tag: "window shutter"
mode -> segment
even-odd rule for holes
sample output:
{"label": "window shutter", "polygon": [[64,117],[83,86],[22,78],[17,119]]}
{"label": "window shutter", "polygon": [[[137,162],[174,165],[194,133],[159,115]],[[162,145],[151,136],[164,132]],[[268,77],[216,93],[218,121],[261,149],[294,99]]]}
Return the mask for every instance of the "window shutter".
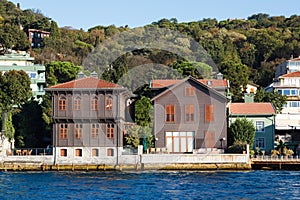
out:
{"label": "window shutter", "polygon": [[212,104],[208,104],[210,105],[206,105],[205,114],[205,121],[208,122],[213,122],[214,120],[214,108]]}

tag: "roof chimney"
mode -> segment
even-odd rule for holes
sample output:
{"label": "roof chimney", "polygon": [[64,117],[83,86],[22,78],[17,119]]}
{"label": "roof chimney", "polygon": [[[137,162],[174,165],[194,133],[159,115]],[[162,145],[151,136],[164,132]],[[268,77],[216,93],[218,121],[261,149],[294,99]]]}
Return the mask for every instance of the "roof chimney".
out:
{"label": "roof chimney", "polygon": [[91,74],[91,77],[96,78],[98,79],[98,75],[94,70]]}
{"label": "roof chimney", "polygon": [[219,72],[216,76],[216,79],[219,80],[223,80],[223,74]]}
{"label": "roof chimney", "polygon": [[82,71],[78,73],[77,78],[80,79],[85,78],[86,77],[84,73]]}

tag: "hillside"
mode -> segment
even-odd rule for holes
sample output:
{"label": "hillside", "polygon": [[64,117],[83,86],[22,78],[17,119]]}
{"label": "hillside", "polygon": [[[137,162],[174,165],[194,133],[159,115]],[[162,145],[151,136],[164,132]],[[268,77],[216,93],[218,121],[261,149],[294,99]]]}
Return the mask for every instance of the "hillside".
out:
{"label": "hillside", "polygon": [[[233,65],[239,65],[246,66],[248,70],[249,79],[255,83],[266,87],[272,80],[275,66],[293,55],[295,57],[300,55],[300,16],[293,15],[289,17],[279,16],[270,16],[266,14],[256,14],[244,19],[230,19],[222,21],[218,21],[215,19],[203,19],[196,22],[182,23],[178,23],[176,19],[162,19],[146,26],[143,28],[165,28],[179,32],[192,38],[200,44],[208,53],[216,64],[220,71],[224,73],[226,78],[226,67]],[[26,31],[30,28],[42,29],[51,32],[50,38],[45,39],[41,49],[33,49],[36,58],[36,62],[45,64],[56,60],[73,62],[76,65],[81,65],[86,56],[97,46],[101,44],[111,37],[122,32],[131,30],[133,29],[128,27],[104,26],[91,27],[88,31],[80,30],[76,30],[69,27],[58,28],[56,22],[44,16],[38,9],[28,10],[23,10],[17,5],[5,0],[0,0],[0,41],[3,52],[10,48],[22,50],[29,50],[29,45],[26,35]],[[171,65],[184,59],[169,52],[162,52],[155,49],[141,49],[127,54],[113,63],[115,75],[108,77],[114,81],[123,73],[131,67],[147,63],[160,63],[166,65]],[[151,39],[155,40],[157,36],[153,36]],[[135,57],[134,62],[132,57]]]}

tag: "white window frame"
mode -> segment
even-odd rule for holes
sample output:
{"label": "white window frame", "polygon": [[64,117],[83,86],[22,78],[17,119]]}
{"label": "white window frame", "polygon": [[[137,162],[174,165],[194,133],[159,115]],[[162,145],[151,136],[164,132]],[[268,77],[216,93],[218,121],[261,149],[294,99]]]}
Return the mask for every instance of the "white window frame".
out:
{"label": "white window frame", "polygon": [[258,147],[260,149],[265,149],[266,144],[265,143],[265,138],[263,137],[257,137],[259,138],[255,138],[255,148]]}
{"label": "white window frame", "polygon": [[[255,128],[256,132],[265,132],[265,125],[264,121],[256,121],[255,124]],[[261,126],[258,126],[258,123],[262,123],[263,126],[261,127],[263,128],[260,128]]]}

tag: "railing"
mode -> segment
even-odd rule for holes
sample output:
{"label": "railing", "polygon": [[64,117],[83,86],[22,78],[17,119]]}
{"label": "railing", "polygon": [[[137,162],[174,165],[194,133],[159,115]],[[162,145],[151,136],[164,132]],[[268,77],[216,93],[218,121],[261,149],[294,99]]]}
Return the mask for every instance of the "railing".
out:
{"label": "railing", "polygon": [[300,160],[299,156],[271,156],[267,155],[263,156],[262,155],[260,156],[256,156],[251,158],[252,161],[281,161],[292,162],[290,161],[300,162]]}
{"label": "railing", "polygon": [[9,156],[40,156],[49,155],[53,155],[53,153],[52,148],[17,148],[10,151],[9,149],[6,153]]}

